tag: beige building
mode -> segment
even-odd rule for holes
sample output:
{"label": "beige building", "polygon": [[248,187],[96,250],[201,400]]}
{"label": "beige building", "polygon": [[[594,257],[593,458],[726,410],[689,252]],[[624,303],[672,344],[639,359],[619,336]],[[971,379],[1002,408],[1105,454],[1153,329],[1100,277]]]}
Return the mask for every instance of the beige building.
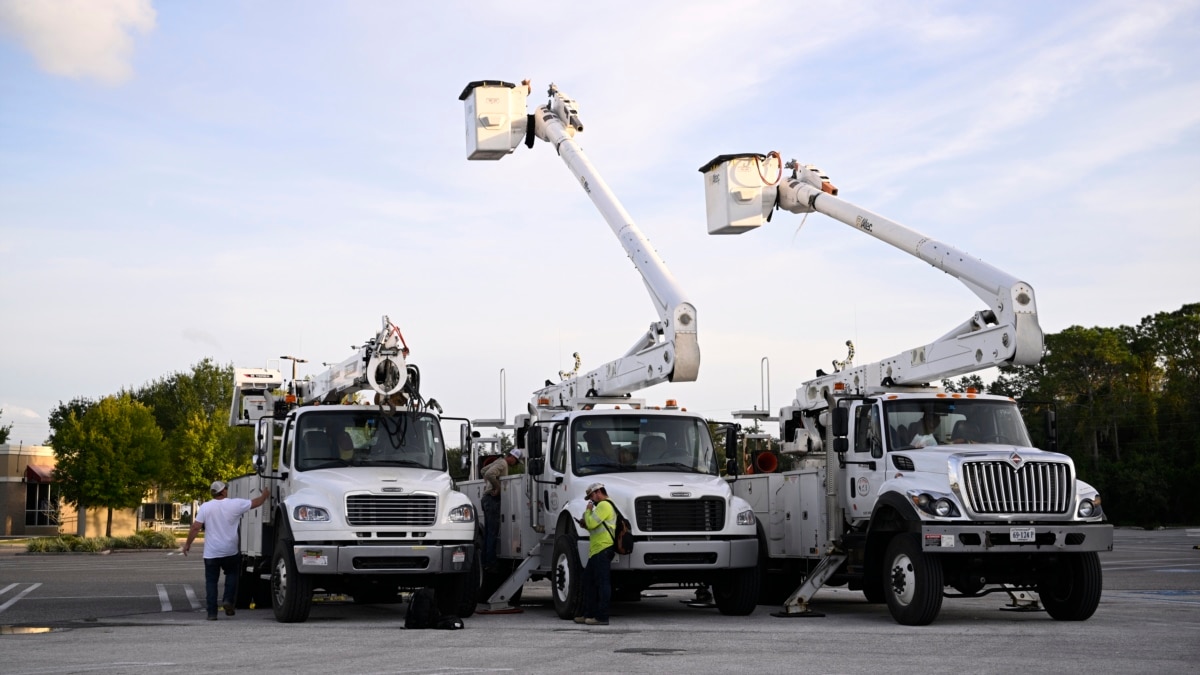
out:
{"label": "beige building", "polygon": [[[62,501],[53,477],[55,458],[52,447],[3,444],[0,448],[0,536],[40,536],[62,534],[77,534],[81,536],[101,536],[105,533],[108,515],[107,508],[89,508],[81,521],[74,507]],[[125,536],[133,534],[138,528],[138,509],[126,509],[113,511],[112,536]]]}

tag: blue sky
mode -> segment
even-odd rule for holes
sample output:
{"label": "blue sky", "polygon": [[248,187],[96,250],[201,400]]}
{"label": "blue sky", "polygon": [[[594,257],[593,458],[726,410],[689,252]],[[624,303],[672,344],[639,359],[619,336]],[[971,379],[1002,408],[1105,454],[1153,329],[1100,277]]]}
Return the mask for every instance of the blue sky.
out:
{"label": "blue sky", "polygon": [[[466,162],[460,91],[472,79],[532,80],[535,105],[551,81],[577,100],[586,128],[579,142],[697,306],[702,363],[697,383],[660,385],[641,393],[652,403],[670,397],[714,419],[769,401],[777,409],[814,370],[842,358],[849,338],[863,364],[933,340],[983,307],[957,280],[823,216],[778,213],[769,226],[739,237],[707,236],[700,166],[719,153],[775,151],[821,167],[849,200],[973,254],[1033,284],[1044,330],[1135,324],[1144,316],[1200,300],[1195,254],[1200,242],[1200,5],[1196,2],[822,2],[566,3],[561,9],[534,2],[262,2],[152,3],[147,0],[0,0],[0,424],[14,423],[12,442],[41,443],[51,408],[76,396],[99,397],[182,370],[206,357],[242,366],[277,366],[280,353],[309,358],[299,373],[314,374],[375,332],[384,313],[401,327],[423,376],[423,390],[456,416],[498,417],[503,368],[510,419],[543,381],[570,367],[576,350],[589,370],[623,353],[657,316],[632,264],[560,160],[544,143],[496,162]],[[769,388],[761,379],[763,356],[769,359]]]}

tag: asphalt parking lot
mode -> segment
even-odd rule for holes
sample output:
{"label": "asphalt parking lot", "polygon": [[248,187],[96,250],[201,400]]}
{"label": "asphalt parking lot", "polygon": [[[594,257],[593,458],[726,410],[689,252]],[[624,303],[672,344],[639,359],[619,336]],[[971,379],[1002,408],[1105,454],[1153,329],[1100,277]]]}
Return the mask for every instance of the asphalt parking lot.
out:
{"label": "asphalt parking lot", "polygon": [[1200,529],[1117,530],[1114,552],[1102,554],[1106,590],[1097,613],[1088,622],[1056,622],[1041,612],[1014,611],[1003,594],[968,600],[947,600],[936,623],[920,628],[897,626],[883,606],[867,604],[859,593],[836,588],[822,590],[813,602],[823,618],[784,619],[771,616],[772,607],[761,607],[748,617],[724,617],[713,609],[689,608],[690,590],[650,590],[640,601],[615,604],[610,627],[587,628],[556,618],[545,582],[527,586],[519,614],[473,615],[461,631],[403,631],[404,605],[359,605],[337,598],[318,603],[307,624],[276,624],[269,609],[244,610],[215,622],[203,621],[203,565],[198,557],[165,552],[114,553],[106,556],[37,556],[0,553],[0,643],[5,673],[156,672],[200,673],[247,667],[260,672],[446,673],[477,672],[723,672],[748,668],[758,672],[873,672],[913,668],[930,672],[1011,672],[1025,670],[1100,673],[1200,672],[1200,549]]}

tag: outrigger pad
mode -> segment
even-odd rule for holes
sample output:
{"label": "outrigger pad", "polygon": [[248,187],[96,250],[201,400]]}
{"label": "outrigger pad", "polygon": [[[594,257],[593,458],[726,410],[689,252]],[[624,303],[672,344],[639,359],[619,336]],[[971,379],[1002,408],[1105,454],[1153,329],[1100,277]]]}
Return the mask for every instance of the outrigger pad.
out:
{"label": "outrigger pad", "polygon": [[821,618],[825,617],[825,613],[810,610],[810,611],[790,613],[781,611],[771,613],[770,616],[781,618]]}

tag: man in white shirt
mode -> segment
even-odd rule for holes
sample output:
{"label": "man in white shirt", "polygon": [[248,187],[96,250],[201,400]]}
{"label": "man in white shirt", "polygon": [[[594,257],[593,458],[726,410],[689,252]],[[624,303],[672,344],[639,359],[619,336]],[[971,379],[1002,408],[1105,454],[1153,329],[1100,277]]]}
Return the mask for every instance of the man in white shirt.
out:
{"label": "man in white shirt", "polygon": [[204,557],[207,601],[207,620],[217,620],[217,590],[220,572],[225,572],[224,596],[221,605],[227,616],[234,616],[240,563],[238,525],[242,514],[263,504],[270,495],[269,487],[264,486],[259,496],[251,500],[236,498],[228,499],[228,484],[219,480],[212,483],[210,491],[214,498],[200,506],[194,519],[182,550],[187,555],[202,526],[205,531]]}

